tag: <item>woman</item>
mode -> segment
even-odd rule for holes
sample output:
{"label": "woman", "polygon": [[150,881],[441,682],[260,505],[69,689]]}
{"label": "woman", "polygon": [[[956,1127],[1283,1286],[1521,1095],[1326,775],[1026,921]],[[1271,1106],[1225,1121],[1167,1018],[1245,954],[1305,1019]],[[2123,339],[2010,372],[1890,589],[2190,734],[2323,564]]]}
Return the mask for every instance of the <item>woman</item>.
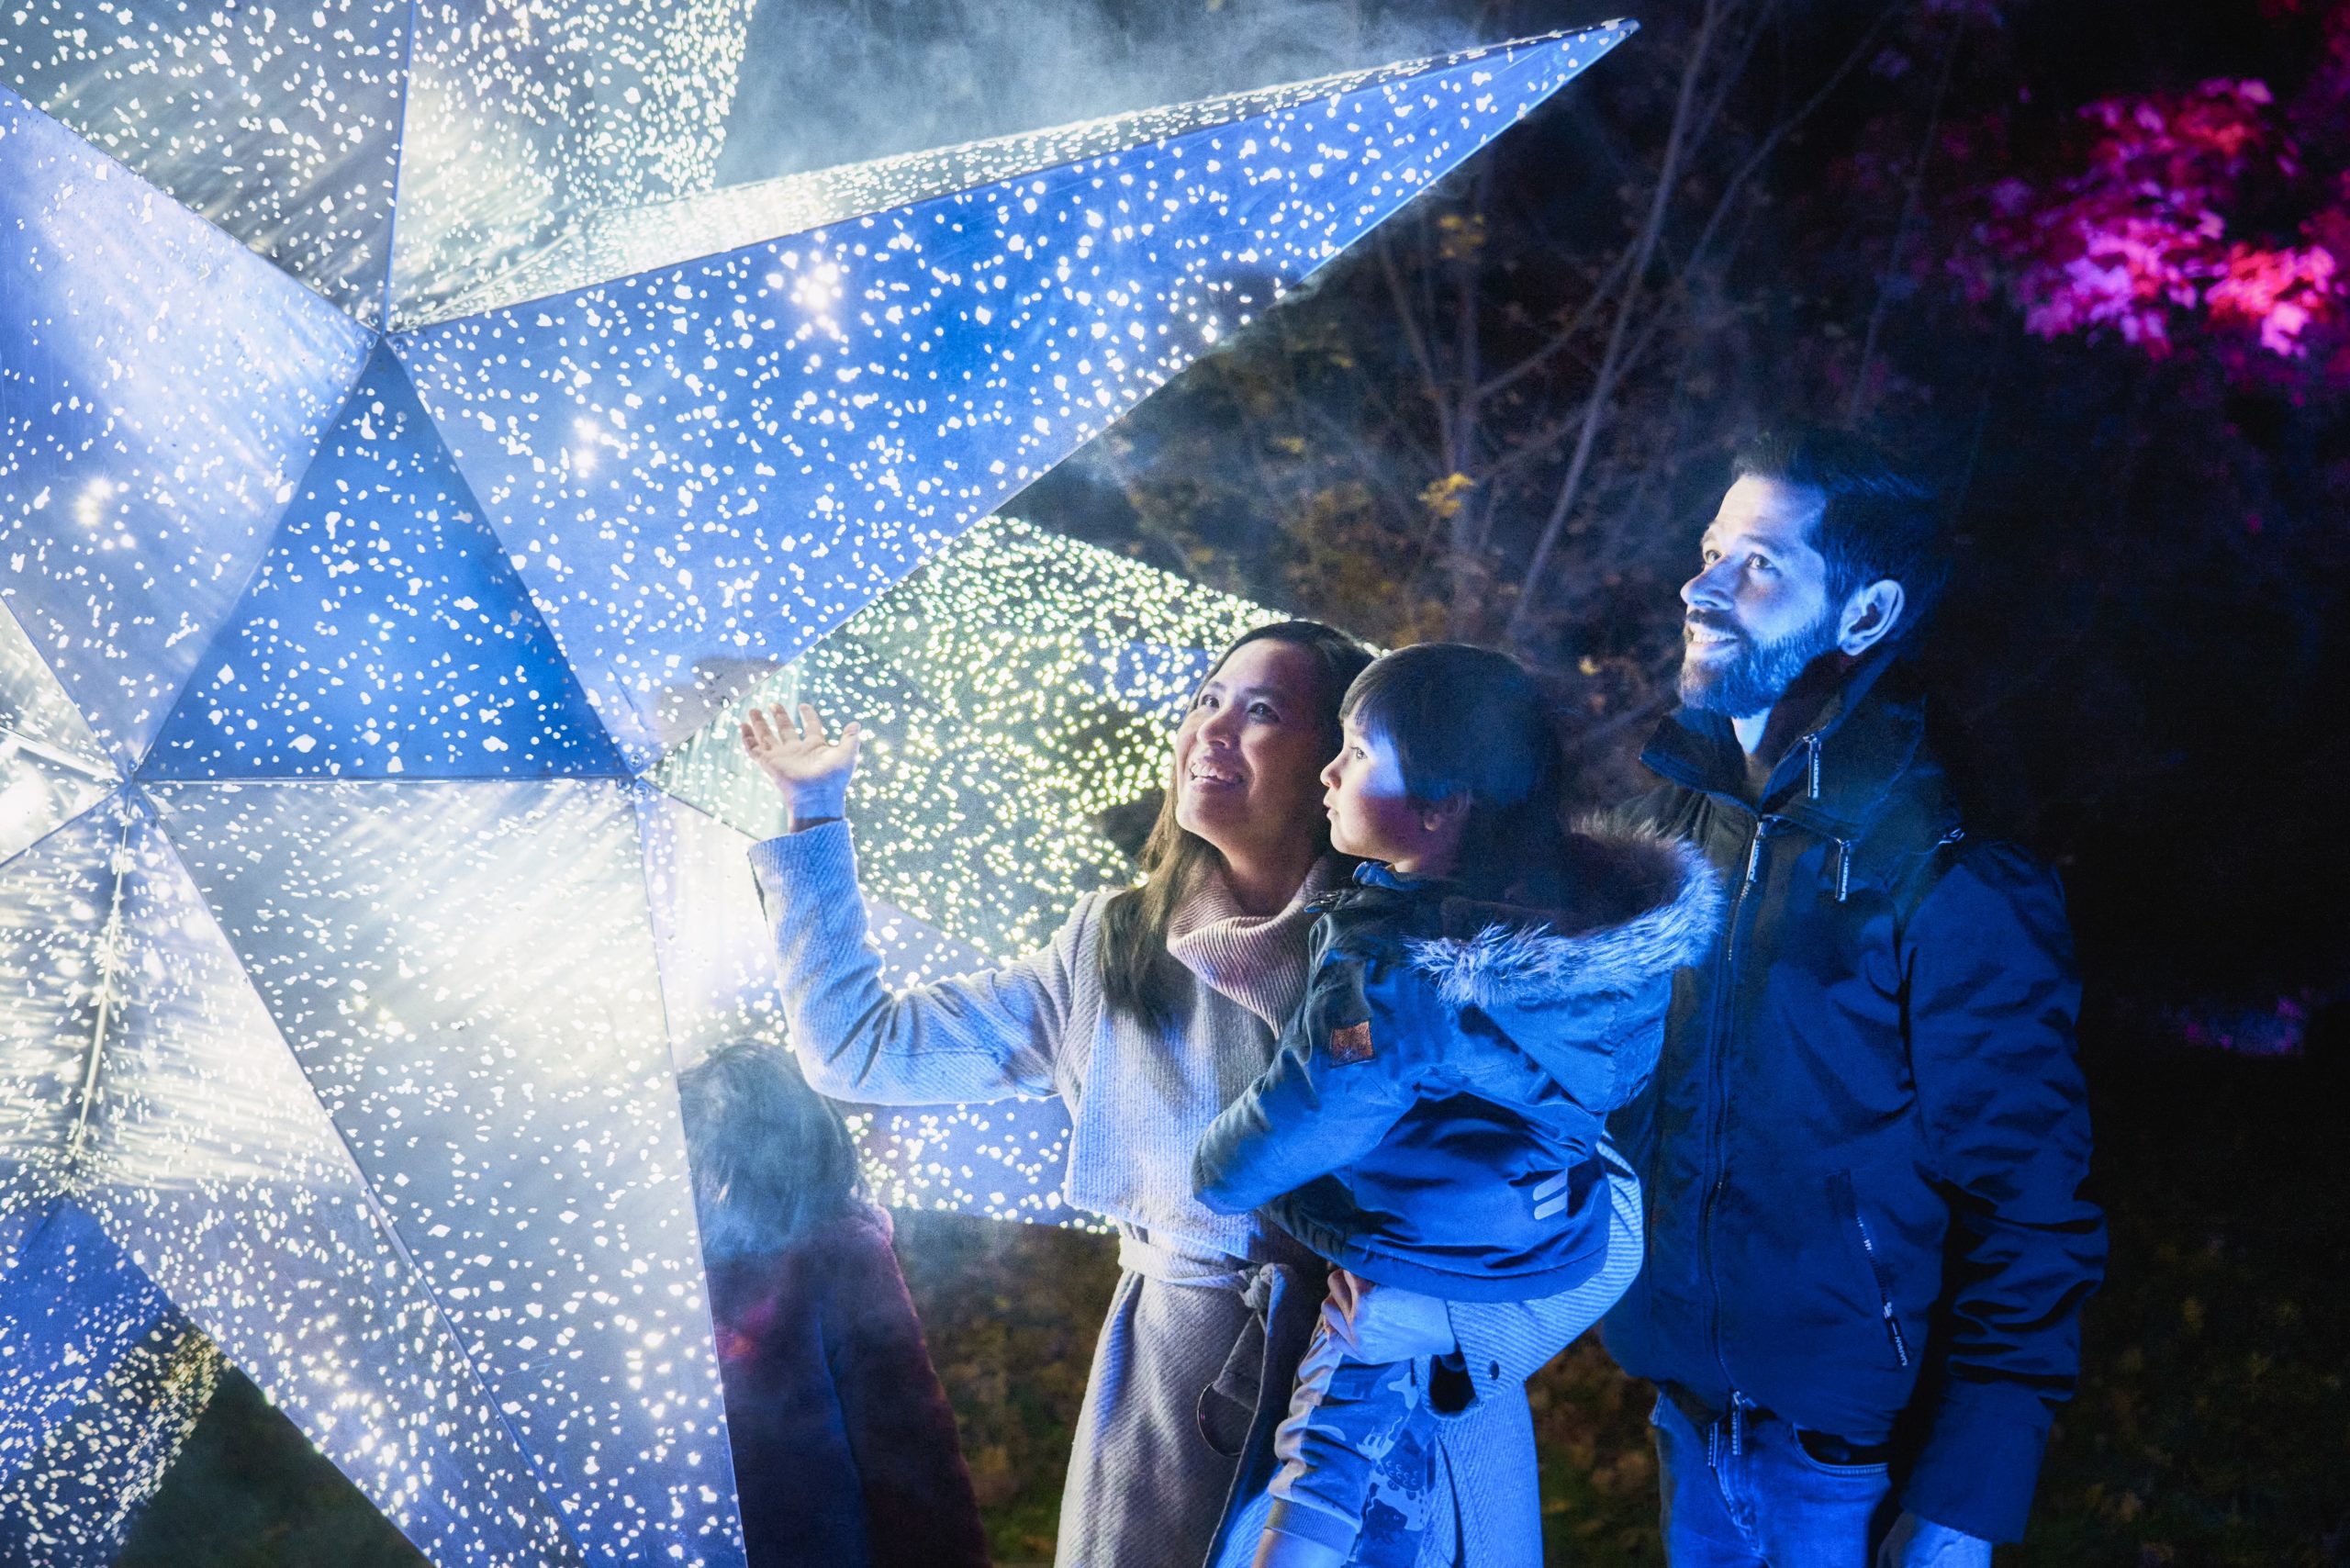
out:
{"label": "woman", "polygon": [[[1263,1070],[1304,986],[1309,902],[1345,879],[1328,847],[1318,772],[1338,747],[1338,701],[1369,654],[1332,628],[1294,621],[1251,631],[1218,657],[1177,733],[1169,793],[1144,853],[1145,881],[1136,889],[1087,895],[1046,948],[1001,969],[890,995],[878,984],[843,810],[859,734],[853,722],[831,741],[814,712],[753,714],[744,744],[785,795],[794,830],[751,851],[773,918],[792,1036],[812,1084],[839,1098],[893,1103],[953,1103],[1060,1094],[1072,1114],[1066,1201],[1118,1225],[1123,1274],[1099,1341],[1069,1473],[1056,1562],[1064,1568],[1198,1568],[1226,1549],[1248,1560],[1271,1472],[1270,1439],[1321,1298],[1321,1263],[1254,1215],[1215,1215],[1192,1196],[1191,1162],[1201,1134]],[[1453,1490],[1433,1501],[1427,1560],[1504,1568],[1540,1560],[1531,1422],[1519,1384],[1564,1344],[1539,1303],[1457,1309],[1452,1325],[1467,1373],[1449,1410],[1439,1472]],[[1381,1333],[1375,1291],[1359,1330]]]}
{"label": "woman", "polygon": [[988,1568],[984,1533],[953,1419],[891,1247],[889,1215],[864,1196],[854,1144],[835,1111],[807,1086],[788,1055],[753,1043],[722,1047],[679,1076],[680,1099],[708,1276],[749,1568]]}

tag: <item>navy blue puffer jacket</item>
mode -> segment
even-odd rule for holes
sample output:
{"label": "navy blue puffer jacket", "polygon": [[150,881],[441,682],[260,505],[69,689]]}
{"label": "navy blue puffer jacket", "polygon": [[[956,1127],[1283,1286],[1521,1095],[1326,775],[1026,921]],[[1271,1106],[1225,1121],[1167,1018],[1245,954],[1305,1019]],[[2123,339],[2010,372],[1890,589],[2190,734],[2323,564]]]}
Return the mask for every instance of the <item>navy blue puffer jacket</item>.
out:
{"label": "navy blue puffer jacket", "polygon": [[1212,1125],[1195,1158],[1194,1182],[1202,1202],[1224,1214],[1259,1209],[1316,1252],[1373,1282],[1462,1301],[1529,1300],[1571,1289],[1597,1270],[1606,1250],[1607,1208],[1595,1151],[1606,1114],[1638,1093],[1656,1061],[1673,971],[1708,947],[1719,904],[1718,879],[1693,849],[1636,830],[1574,834],[1541,907],[1470,901],[1455,884],[1402,878],[1366,865],[1354,886],[1325,901],[1312,935],[1309,988],[1266,1073]]}
{"label": "navy blue puffer jacket", "polygon": [[1745,760],[1725,720],[1685,712],[1665,722],[1643,760],[1667,781],[1636,812],[1658,830],[1693,839],[1725,876],[1729,903],[1718,946],[1680,977],[1653,1085],[1610,1122],[1647,1192],[1648,1266],[1604,1322],[1605,1340],[1623,1367],[1715,1412],[1740,1400],[1858,1446],[1891,1445],[1899,1504],[1927,1519],[1994,1541],[2020,1536],[2054,1405],[2070,1394],[2079,1367],[2079,1308],[2102,1274],[2103,1217],[2083,1193],[2090,1145],[2085,1087],[2073,1052],[2077,986],[2063,897],[2053,873],[2017,847],[1969,833],[1927,742],[1923,699],[1907,667],[1874,661],[1856,671],[1837,709],[1782,757],[1756,800],[1748,799]]}

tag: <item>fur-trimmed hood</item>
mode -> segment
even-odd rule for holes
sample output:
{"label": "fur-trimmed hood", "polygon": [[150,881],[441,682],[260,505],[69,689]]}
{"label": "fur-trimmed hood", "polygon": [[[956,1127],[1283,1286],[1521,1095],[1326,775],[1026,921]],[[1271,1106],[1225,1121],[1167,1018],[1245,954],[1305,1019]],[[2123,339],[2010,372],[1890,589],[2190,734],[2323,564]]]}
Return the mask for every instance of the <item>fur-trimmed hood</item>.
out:
{"label": "fur-trimmed hood", "polygon": [[1611,1223],[1602,1153],[1606,1117],[1635,1098],[1656,1072],[1675,969],[1707,954],[1721,905],[1717,876],[1695,852],[1650,834],[1586,822],[1561,845],[1520,856],[1503,902],[1465,897],[1481,885],[1411,876],[1371,863],[1357,869],[1356,885],[1320,902],[1306,999],[1284,1028],[1272,1067],[1215,1120],[1194,1156],[1195,1188],[1206,1206],[1231,1214],[1259,1208],[1312,1249],[1370,1280],[1464,1302],[1554,1297],[1588,1279],[1607,1249]]}
{"label": "fur-trimmed hood", "polygon": [[1412,966],[1435,982],[1442,1001],[1454,1007],[1531,1006],[1605,994],[1631,992],[1705,956],[1719,926],[1723,899],[1719,877],[1696,847],[1643,828],[1595,817],[1579,823],[1550,882],[1559,894],[1537,904],[1446,899],[1442,911],[1443,935],[1406,942]]}

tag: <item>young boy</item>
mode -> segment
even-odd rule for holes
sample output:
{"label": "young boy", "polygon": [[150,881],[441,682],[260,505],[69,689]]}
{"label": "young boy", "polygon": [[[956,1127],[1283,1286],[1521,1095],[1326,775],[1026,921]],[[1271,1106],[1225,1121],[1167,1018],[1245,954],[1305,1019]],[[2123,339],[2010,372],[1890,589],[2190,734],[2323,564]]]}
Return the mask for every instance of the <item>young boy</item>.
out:
{"label": "young boy", "polygon": [[1704,955],[1718,920],[1717,879],[1694,850],[1635,833],[1567,830],[1559,823],[1560,756],[1548,707],[1527,671],[1505,655],[1460,644],[1420,644],[1381,657],[1352,684],[1342,706],[1344,745],[1323,775],[1335,848],[1363,858],[1354,886],[1324,901],[1312,935],[1309,988],[1266,1073],[1210,1127],[1194,1161],[1200,1197],[1221,1213],[1259,1209],[1340,1269],[1275,1445],[1282,1463],[1256,1568],[1334,1568],[1342,1563],[1411,1563],[1419,1523],[1392,1478],[1430,1451],[1430,1379],[1443,1372],[1441,1356],[1381,1363],[1354,1358],[1353,1307],[1365,1292],[1393,1293],[1381,1315],[1431,1326],[1426,1343],[1449,1346],[1443,1302],[1537,1299],[1585,1288],[1593,1322],[1628,1283],[1639,1259],[1609,1259],[1607,1176],[1630,1177],[1605,1150],[1602,1118],[1640,1089],[1655,1063],[1673,970]]}

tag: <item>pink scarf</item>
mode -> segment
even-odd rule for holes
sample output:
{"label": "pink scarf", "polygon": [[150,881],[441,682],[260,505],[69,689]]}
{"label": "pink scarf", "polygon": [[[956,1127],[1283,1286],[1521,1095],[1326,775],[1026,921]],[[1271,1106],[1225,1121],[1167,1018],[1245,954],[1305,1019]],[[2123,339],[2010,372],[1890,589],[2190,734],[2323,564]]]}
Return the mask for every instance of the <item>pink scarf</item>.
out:
{"label": "pink scarf", "polygon": [[1290,902],[1272,915],[1251,915],[1241,912],[1219,868],[1213,868],[1180,903],[1170,923],[1167,944],[1169,953],[1207,986],[1249,1011],[1278,1033],[1302,1000],[1306,980],[1306,933],[1313,918],[1306,906],[1344,881],[1337,860],[1326,856],[1315,863]]}

